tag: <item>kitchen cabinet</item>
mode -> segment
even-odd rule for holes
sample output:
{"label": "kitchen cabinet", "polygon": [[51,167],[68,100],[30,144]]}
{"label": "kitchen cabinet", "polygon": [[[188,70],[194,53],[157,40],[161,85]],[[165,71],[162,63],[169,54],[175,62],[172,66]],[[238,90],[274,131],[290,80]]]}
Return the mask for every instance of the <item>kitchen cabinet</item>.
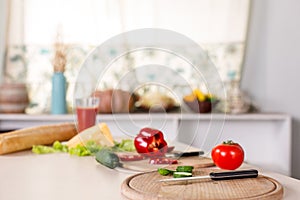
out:
{"label": "kitchen cabinet", "polygon": [[[249,163],[265,169],[281,173],[285,175],[291,175],[291,116],[280,113],[262,113],[235,115],[213,114],[170,113],[170,114],[148,113],[146,114],[124,114],[104,115],[102,114],[97,116],[97,121],[107,123],[114,137],[134,137],[138,132],[140,128],[145,126],[154,127],[163,130],[168,141],[178,141],[193,145],[193,146],[203,149],[209,157],[211,147],[225,140],[231,139],[241,144],[246,152],[245,161]],[[0,114],[0,131],[11,130],[34,126],[66,122],[76,122],[76,116],[71,114],[65,115],[36,115],[14,114]]]}

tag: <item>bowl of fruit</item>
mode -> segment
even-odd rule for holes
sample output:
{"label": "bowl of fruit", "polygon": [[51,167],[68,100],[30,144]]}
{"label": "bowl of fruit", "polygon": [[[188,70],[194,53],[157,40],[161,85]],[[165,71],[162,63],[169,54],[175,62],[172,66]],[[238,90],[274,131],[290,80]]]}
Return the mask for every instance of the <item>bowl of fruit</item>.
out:
{"label": "bowl of fruit", "polygon": [[199,89],[194,89],[191,94],[185,95],[183,98],[184,103],[194,112],[199,113],[209,113],[211,112],[213,107],[217,104],[218,101],[216,97],[213,95],[209,93],[205,93],[203,92]]}

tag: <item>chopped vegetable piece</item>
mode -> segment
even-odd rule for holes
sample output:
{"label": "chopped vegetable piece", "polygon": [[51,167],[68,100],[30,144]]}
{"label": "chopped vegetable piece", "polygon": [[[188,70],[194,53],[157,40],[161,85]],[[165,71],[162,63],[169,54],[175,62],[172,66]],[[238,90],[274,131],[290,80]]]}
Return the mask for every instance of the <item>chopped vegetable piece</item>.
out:
{"label": "chopped vegetable piece", "polygon": [[165,176],[166,175],[167,175],[176,173],[181,174],[181,172],[188,173],[187,175],[193,174],[192,173],[192,171],[194,167],[192,166],[179,166],[175,169],[177,170],[175,171],[164,168],[158,168],[159,175],[160,174]]}
{"label": "chopped vegetable piece", "polygon": [[134,144],[134,141],[130,139],[124,139],[119,143],[115,142],[115,147],[118,148],[116,149],[120,151],[124,151],[131,152],[136,151]]}
{"label": "chopped vegetable piece", "polygon": [[64,145],[58,141],[55,141],[52,146],[54,150],[58,151],[59,152],[68,152],[68,146],[66,145]]}
{"label": "chopped vegetable piece", "polygon": [[101,150],[97,152],[95,156],[96,156],[96,161],[103,165],[112,169],[113,169],[120,165],[119,157],[113,152],[111,150],[107,149],[101,149]]}
{"label": "chopped vegetable piece", "polygon": [[149,163],[152,164],[178,164],[178,161],[176,159],[161,157],[157,158],[150,158]]}
{"label": "chopped vegetable piece", "polygon": [[164,168],[158,168],[158,173],[164,176],[171,174],[173,174],[175,171]]}
{"label": "chopped vegetable piece", "polygon": [[192,173],[193,168],[195,167],[191,166],[178,166],[176,169],[177,172],[187,172]]}
{"label": "chopped vegetable piece", "polygon": [[56,153],[63,152],[68,152],[68,147],[65,145],[64,145],[58,141],[55,141],[52,146],[51,148],[51,146],[39,145],[34,145],[32,148],[32,152],[38,154]]}
{"label": "chopped vegetable piece", "polygon": [[188,177],[192,177],[192,173],[186,172],[174,172],[173,175],[174,178],[179,178]]}
{"label": "chopped vegetable piece", "polygon": [[73,147],[69,149],[69,154],[71,155],[84,156],[88,156],[92,155],[92,154],[86,147],[79,144],[75,147]]}
{"label": "chopped vegetable piece", "polygon": [[53,148],[49,146],[39,145],[34,145],[32,148],[32,152],[37,154],[41,154],[54,153],[56,152]]}
{"label": "chopped vegetable piece", "polygon": [[129,154],[119,153],[117,154],[120,160],[123,161],[135,161],[142,160],[145,158],[141,155],[137,154]]}
{"label": "chopped vegetable piece", "polygon": [[85,146],[87,150],[88,149],[91,153],[92,154],[94,154],[102,149],[103,147],[95,142],[96,141],[91,140],[89,141],[87,141]]}
{"label": "chopped vegetable piece", "polygon": [[167,143],[164,139],[164,137],[163,133],[159,130],[151,128],[142,128],[137,136],[135,137],[134,144],[137,152],[145,156],[150,157],[155,157],[164,156],[168,149],[168,147]]}

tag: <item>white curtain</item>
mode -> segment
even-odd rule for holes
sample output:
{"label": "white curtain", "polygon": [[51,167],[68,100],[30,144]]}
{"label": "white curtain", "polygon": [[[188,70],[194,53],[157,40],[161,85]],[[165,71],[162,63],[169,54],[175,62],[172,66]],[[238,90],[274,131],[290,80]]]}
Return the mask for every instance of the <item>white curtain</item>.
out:
{"label": "white curtain", "polygon": [[[26,83],[26,73],[25,75],[26,70],[24,44],[24,39],[25,35],[24,28],[26,24],[24,22],[24,10],[25,0],[2,0],[5,5],[1,8],[5,10],[2,14],[4,15],[3,22],[4,20],[3,26],[4,38],[3,36],[4,43],[3,41],[2,45],[5,57],[3,58],[4,62],[4,65],[2,65],[2,82],[13,82]],[[11,79],[11,74],[15,74],[17,78]]]}
{"label": "white curtain", "polygon": [[7,14],[7,1],[9,0],[0,0],[0,82],[2,82],[3,78],[4,67],[5,59],[5,54],[6,38]]}
{"label": "white curtain", "polygon": [[[64,38],[67,43],[92,44],[100,44],[105,40],[117,34],[134,29],[143,28],[161,28],[173,30],[183,34],[200,43],[210,43],[243,42],[245,38],[248,14],[249,0],[190,0],[188,1],[176,0],[85,0],[12,0],[24,3],[24,37],[25,43],[32,44],[52,44],[55,39],[56,32],[60,26],[64,34]],[[19,9],[18,13],[23,13]]]}
{"label": "white curtain", "polygon": [[24,28],[26,24],[24,22],[24,15],[25,17],[24,8],[25,0],[4,0],[7,1],[6,11],[6,15],[7,19],[6,20],[7,23],[6,28],[7,33],[6,36],[6,41],[7,47],[14,45],[24,45],[24,37],[25,35]]}

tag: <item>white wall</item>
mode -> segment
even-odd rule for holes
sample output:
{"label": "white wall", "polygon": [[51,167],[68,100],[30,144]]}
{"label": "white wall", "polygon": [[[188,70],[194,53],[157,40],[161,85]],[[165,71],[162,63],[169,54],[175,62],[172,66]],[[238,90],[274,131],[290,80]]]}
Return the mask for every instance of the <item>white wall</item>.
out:
{"label": "white wall", "polygon": [[250,29],[248,41],[248,47],[246,53],[242,84],[242,88],[246,90],[252,97],[256,104],[260,107],[262,111],[276,111],[288,113],[293,117],[292,158],[292,176],[296,178],[300,179],[300,11],[300,0],[253,0],[252,9],[252,14],[250,24]]}

